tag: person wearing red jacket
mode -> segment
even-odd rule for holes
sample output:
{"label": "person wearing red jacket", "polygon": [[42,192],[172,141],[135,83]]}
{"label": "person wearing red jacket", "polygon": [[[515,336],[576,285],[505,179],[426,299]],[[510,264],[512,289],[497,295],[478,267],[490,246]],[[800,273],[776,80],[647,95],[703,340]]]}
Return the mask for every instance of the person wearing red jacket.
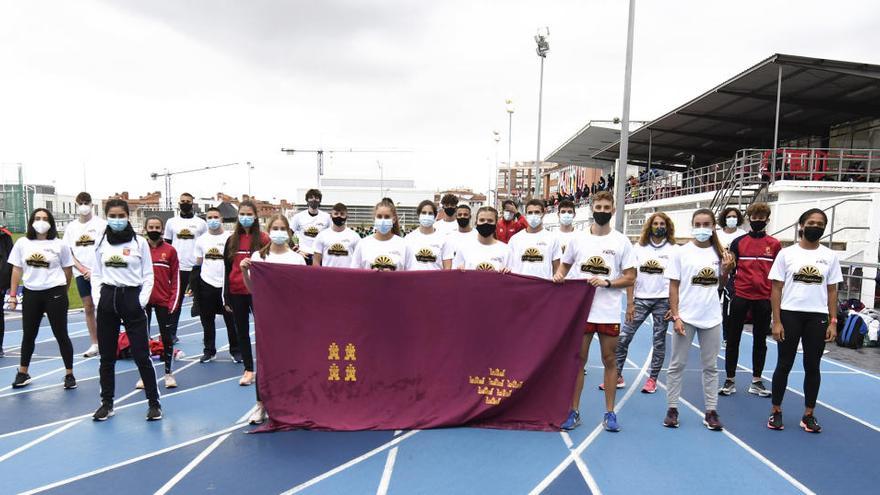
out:
{"label": "person wearing red jacket", "polygon": [[[145,308],[147,317],[147,328],[149,329],[153,311],[155,311],[163,347],[163,352],[162,356],[165,368],[164,383],[166,388],[177,388],[176,380],[172,374],[173,344],[172,329],[170,325],[170,315],[176,311],[179,300],[179,261],[176,249],[162,239],[164,228],[163,221],[157,217],[148,217],[145,223],[145,229],[150,249],[153,267],[154,283],[148,304]],[[139,380],[136,388],[143,388],[143,382]]]}
{"label": "person wearing red jacket", "polygon": [[732,241],[729,250],[736,262],[732,297],[729,306],[727,340],[725,354],[726,379],[718,394],[725,396],[735,393],[735,376],[738,362],[740,341],[747,316],[751,311],[753,327],[752,366],[752,381],[747,392],[762,397],[768,397],[772,394],[764,385],[761,378],[767,353],[766,338],[770,332],[771,316],[771,282],[768,277],[775,259],[781,248],[781,243],[776,239],[765,232],[771,209],[766,203],[758,202],[749,206],[746,213],[751,227],[751,232]]}
{"label": "person wearing red jacket", "polygon": [[496,229],[496,236],[497,240],[506,243],[517,233],[522,230],[526,229],[528,225],[524,217],[520,215],[514,202],[508,199],[502,203],[502,218],[497,222]]}

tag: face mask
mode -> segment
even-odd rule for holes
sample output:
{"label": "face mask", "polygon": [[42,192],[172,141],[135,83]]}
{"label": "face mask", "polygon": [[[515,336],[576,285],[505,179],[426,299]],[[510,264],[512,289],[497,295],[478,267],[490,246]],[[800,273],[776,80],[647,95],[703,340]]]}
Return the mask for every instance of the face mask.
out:
{"label": "face mask", "polygon": [[77,208],[77,213],[81,216],[86,216],[92,213],[92,206],[90,205],[84,204],[82,205],[78,205]]}
{"label": "face mask", "polygon": [[765,221],[759,221],[755,220],[757,221],[752,221],[750,222],[751,228],[753,232],[759,232],[763,231],[766,227],[767,222]]}
{"label": "face mask", "polygon": [[823,235],[825,230],[824,227],[806,227],[802,229],[801,235],[808,241],[811,242],[817,242]]}
{"label": "face mask", "polygon": [[331,219],[335,226],[340,226],[344,225],[347,219],[346,217],[332,217]]}
{"label": "face mask", "polygon": [[444,210],[445,215],[448,217],[453,217],[455,213],[456,208],[454,207],[445,207]]}
{"label": "face mask", "polygon": [[116,232],[120,232],[126,229],[129,223],[127,218],[108,218],[107,222],[112,231]]}
{"label": "face mask", "polygon": [[149,231],[146,233],[148,238],[153,241],[158,241],[161,237],[162,233],[159,231]]}
{"label": "face mask", "polygon": [[658,238],[662,238],[666,237],[667,231],[668,230],[664,227],[661,227],[657,228],[653,228],[652,230],[652,234],[653,236]]}
{"label": "face mask", "polygon": [[595,223],[601,226],[608,224],[612,216],[612,213],[606,212],[593,212],[593,216]]}
{"label": "face mask", "polygon": [[737,227],[738,221],[736,217],[727,217],[725,221],[726,223],[727,228],[735,228]]}
{"label": "face mask", "polygon": [[425,227],[427,228],[432,227],[435,222],[435,218],[434,215],[427,214],[423,214],[419,216],[419,223],[421,227]]}
{"label": "face mask", "polygon": [[390,219],[378,218],[374,218],[374,229],[378,232],[383,235],[388,233],[392,230],[393,224],[393,220],[389,218]]}
{"label": "face mask", "polygon": [[504,211],[503,214],[503,218],[504,220],[509,222],[510,221],[513,219],[514,215],[512,212],[508,211]]}
{"label": "face mask", "polygon": [[37,220],[33,222],[32,226],[38,234],[44,234],[48,232],[50,228],[49,222],[42,220]]}
{"label": "face mask", "polygon": [[193,208],[193,204],[191,203],[179,203],[179,207],[181,212],[184,213],[188,213],[192,212]]}
{"label": "face mask", "polygon": [[491,224],[486,223],[482,224],[476,225],[476,229],[481,236],[486,237],[490,237],[495,233],[496,229],[496,224]]}
{"label": "face mask", "polygon": [[542,224],[542,215],[532,214],[526,216],[527,222],[530,228],[536,228]]}
{"label": "face mask", "polygon": [[700,242],[706,242],[711,238],[712,234],[712,229],[708,228],[694,228],[692,231],[695,239]]}
{"label": "face mask", "polygon": [[564,213],[559,215],[559,220],[562,225],[569,225],[573,224],[574,214],[568,213]]}
{"label": "face mask", "polygon": [[318,200],[309,200],[307,203],[310,209],[317,209],[320,205],[320,201]]}
{"label": "face mask", "polygon": [[269,235],[271,242],[277,245],[281,245],[286,244],[289,240],[289,234],[282,230],[273,230],[269,232]]}
{"label": "face mask", "polygon": [[216,230],[220,228],[222,224],[221,220],[212,218],[206,221],[207,225],[210,230]]}
{"label": "face mask", "polygon": [[470,223],[470,218],[457,218],[456,220],[460,228],[466,228]]}
{"label": "face mask", "polygon": [[239,215],[239,223],[245,228],[250,228],[254,223],[255,218],[254,216],[244,215]]}

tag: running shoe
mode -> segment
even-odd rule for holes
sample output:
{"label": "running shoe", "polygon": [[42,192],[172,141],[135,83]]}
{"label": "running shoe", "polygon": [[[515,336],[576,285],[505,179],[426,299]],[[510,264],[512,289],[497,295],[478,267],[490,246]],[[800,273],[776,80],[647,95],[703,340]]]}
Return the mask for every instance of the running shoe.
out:
{"label": "running shoe", "polygon": [[162,411],[160,405],[154,404],[149,406],[146,418],[147,421],[152,421],[161,420],[163,416],[162,415]]}
{"label": "running shoe", "polygon": [[231,359],[232,357],[233,362],[238,363],[242,363],[243,361],[242,357],[240,352],[236,352],[234,353],[230,353]]}
{"label": "running shoe", "polygon": [[172,374],[169,373],[164,375],[164,385],[166,389],[175,388],[178,386],[176,380]]}
{"label": "running shoe", "polygon": [[110,418],[115,414],[112,403],[103,402],[93,415],[93,421],[104,421]]}
{"label": "running shoe", "polygon": [[140,390],[144,389],[144,383],[142,379],[139,379],[136,383],[135,388]]}
{"label": "running shoe", "polygon": [[257,405],[255,411],[250,416],[248,420],[250,425],[258,425],[264,422],[268,419],[267,414],[265,408],[261,405]]}
{"label": "running shoe", "polygon": [[782,419],[782,415],[781,411],[774,411],[771,415],[768,420],[767,427],[772,430],[784,430],[784,425]]}
{"label": "running shoe", "polygon": [[97,344],[91,344],[89,348],[84,352],[83,357],[85,358],[89,358],[97,356],[99,352],[99,349]]}
{"label": "running shoe", "polygon": [[213,360],[215,357],[215,353],[212,353],[205,351],[199,360],[200,363],[206,363]]}
{"label": "running shoe", "polygon": [[565,431],[569,431],[573,430],[578,427],[581,423],[579,412],[575,410],[571,410],[569,415],[565,422],[562,424],[560,428]]}
{"label": "running shoe", "polygon": [[705,413],[704,423],[703,423],[709,430],[716,431],[723,431],[723,426],[716,411],[714,410],[710,410]]}
{"label": "running shoe", "polygon": [[678,418],[679,416],[677,408],[668,408],[666,415],[663,422],[663,425],[668,428],[679,428],[679,422]]}
{"label": "running shoe", "polygon": [[749,385],[748,393],[762,397],[770,397],[771,393],[768,389],[766,389],[762,381],[754,381]]}
{"label": "running shoe", "polygon": [[239,381],[239,385],[242,386],[249,386],[253,384],[254,382],[254,373],[252,372],[245,371],[240,380]]}
{"label": "running shoe", "polygon": [[646,381],[641,391],[642,393],[651,394],[655,394],[657,386],[657,382],[655,378],[649,377]]}
{"label": "running shoe", "polygon": [[606,412],[603,421],[603,425],[606,431],[613,432],[620,432],[620,427],[618,423],[616,414],[613,412]]}
{"label": "running shoe", "polygon": [[[625,381],[623,377],[622,376],[618,376],[616,387],[617,389],[621,389],[625,387]],[[599,389],[604,391],[605,389],[604,383],[600,383],[598,387]]]}
{"label": "running shoe", "polygon": [[31,378],[29,374],[20,372],[17,372],[14,380],[12,384],[12,388],[22,388],[26,386],[31,383]]}
{"label": "running shoe", "polygon": [[6,357],[5,356],[5,354],[1,346],[0,349],[0,358]]}
{"label": "running shoe", "polygon": [[73,389],[77,388],[77,383],[73,374],[72,373],[70,374],[66,374],[64,379],[63,386],[64,384],[64,389]]}
{"label": "running shoe", "polygon": [[820,433],[822,429],[815,417],[811,414],[809,415],[804,415],[801,420],[800,427],[805,431],[809,433]]}
{"label": "running shoe", "polygon": [[730,396],[736,392],[735,384],[734,380],[730,379],[726,379],[723,385],[719,391],[719,395],[726,396]]}
{"label": "running shoe", "polygon": [[175,335],[172,340],[172,345],[180,343],[179,342],[179,338]]}

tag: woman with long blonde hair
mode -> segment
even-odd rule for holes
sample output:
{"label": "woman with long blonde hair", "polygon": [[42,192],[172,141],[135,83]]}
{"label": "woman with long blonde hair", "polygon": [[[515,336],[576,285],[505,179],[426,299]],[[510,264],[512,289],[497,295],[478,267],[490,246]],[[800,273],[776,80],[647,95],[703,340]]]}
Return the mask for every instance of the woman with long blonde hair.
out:
{"label": "woman with long blonde hair", "polygon": [[403,238],[399,236],[400,230],[399,221],[396,208],[393,202],[388,199],[384,199],[374,206],[374,233],[358,242],[352,257],[352,268],[365,269],[379,271],[401,271],[406,270],[407,248]]}

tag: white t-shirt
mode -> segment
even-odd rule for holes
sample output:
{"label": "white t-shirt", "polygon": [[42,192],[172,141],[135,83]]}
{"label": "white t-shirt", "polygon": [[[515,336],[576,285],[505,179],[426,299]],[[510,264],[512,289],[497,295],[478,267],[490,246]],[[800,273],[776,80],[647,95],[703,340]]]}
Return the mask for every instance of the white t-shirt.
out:
{"label": "white t-shirt", "polygon": [[170,240],[172,245],[178,253],[180,269],[182,271],[190,271],[195,263],[196,257],[194,254],[196,239],[208,231],[207,225],[205,220],[195,216],[191,218],[183,218],[178,215],[167,220],[165,228],[164,238]]}
{"label": "white t-shirt", "polygon": [[133,240],[112,246],[105,238],[96,248],[97,265],[93,268],[92,281],[92,297],[96,307],[99,305],[101,288],[103,284],[119,287],[134,287],[141,286],[139,300],[141,307],[145,307],[149,301],[154,283],[154,276],[152,258],[148,242],[142,236],[134,236]]}
{"label": "white t-shirt", "polygon": [[669,279],[664,276],[665,271],[677,249],[677,245],[666,242],[658,248],[654,246],[649,242],[647,246],[641,246],[637,241],[633,247],[638,264],[637,277],[634,289],[634,297],[641,299],[664,299],[669,297]]}
{"label": "white t-shirt", "polygon": [[225,244],[232,233],[228,231],[224,231],[219,234],[212,234],[208,232],[202,235],[196,240],[196,244],[194,250],[194,257],[202,259],[200,277],[202,281],[215,288],[222,288],[224,283],[225,275],[225,263],[224,256]]}
{"label": "white t-shirt", "polygon": [[9,264],[22,269],[22,284],[25,288],[35,291],[49,289],[67,284],[67,280],[62,268],[73,266],[73,260],[69,246],[63,240],[58,238],[51,240],[31,240],[21,236],[15,243],[8,257]]}
{"label": "white t-shirt", "polygon": [[[83,265],[93,270],[96,262],[95,251],[96,244],[104,234],[107,224],[105,220],[97,216],[93,215],[88,222],[82,223],[78,219],[67,224],[64,233],[64,241],[70,248],[76,259]],[[74,266],[74,276],[80,276],[83,274]]]}
{"label": "white t-shirt", "polygon": [[562,255],[558,237],[545,229],[541,229],[538,233],[530,233],[525,230],[516,233],[508,242],[512,255],[510,268],[513,273],[535,276],[549,280],[553,278],[553,267],[552,262],[560,259]]}
{"label": "white t-shirt", "polygon": [[482,243],[477,240],[464,243],[459,247],[453,262],[453,267],[457,269],[463,268],[469,270],[492,271],[501,271],[503,268],[510,267],[512,255],[509,245],[499,241],[488,245]]}
{"label": "white t-shirt", "polygon": [[664,272],[667,279],[680,281],[679,288],[679,316],[684,322],[699,328],[707,329],[722,324],[722,315],[721,306],[718,301],[718,293],[720,273],[720,260],[713,247],[701,248],[690,242],[674,250],[674,256]]}
{"label": "white t-shirt", "polygon": [[372,235],[360,240],[356,245],[352,259],[351,268],[388,270],[393,271],[401,271],[405,270],[406,257],[407,251],[406,244],[402,238],[396,235],[388,240],[380,241]]}
{"label": "white t-shirt", "polygon": [[457,221],[453,219],[450,223],[444,220],[439,220],[435,222],[433,226],[437,232],[443,235],[449,234],[458,230],[458,225]]}
{"label": "white t-shirt", "polygon": [[476,242],[478,234],[475,228],[467,232],[461,232],[457,229],[451,232],[447,236],[447,241],[451,246],[454,255],[458,251],[459,247],[465,243]]}
{"label": "white t-shirt", "polygon": [[720,229],[716,229],[716,233],[722,246],[726,249],[728,249],[734,240],[747,234],[745,230],[738,228],[732,233],[726,233],[723,229],[719,228]]}
{"label": "white t-shirt", "polygon": [[[583,231],[574,230],[570,232],[557,231],[553,232],[557,237],[559,243],[561,255],[563,255],[570,244],[578,235],[586,235]],[[566,280],[579,278],[574,267],[573,266],[566,276]]]}
{"label": "white t-shirt", "polygon": [[[587,232],[577,236],[571,241],[562,258],[563,263],[572,265],[569,273],[575,272],[575,279],[590,279],[597,277],[606,280],[613,280],[619,278],[624,270],[638,267],[630,241],[623,234],[612,230],[609,234],[600,236],[593,235]],[[593,323],[616,324],[621,323],[622,298],[625,294],[625,289],[597,287],[587,322]]]}
{"label": "white t-shirt", "polygon": [[454,253],[452,246],[448,241],[448,235],[437,231],[427,235],[422,233],[418,229],[409,233],[404,239],[407,247],[406,270],[420,271],[429,270],[443,270],[443,261],[453,259]]}
{"label": "white t-shirt", "polygon": [[290,221],[292,231],[293,229],[299,240],[299,251],[305,254],[311,254],[315,252],[314,243],[315,239],[320,232],[328,228],[332,223],[331,217],[328,213],[319,210],[316,215],[312,216],[307,209],[294,214]]}
{"label": "white t-shirt", "polygon": [[322,255],[321,265],[327,267],[350,268],[353,252],[361,238],[358,234],[349,228],[345,228],[342,232],[336,232],[331,227],[320,232],[315,239],[313,247],[314,253],[318,253]]}
{"label": "white t-shirt", "polygon": [[839,283],[843,280],[838,257],[836,253],[827,247],[820,245],[816,250],[806,250],[795,244],[781,250],[774,261],[768,276],[770,280],[780,281],[784,282],[781,305],[781,310],[828,314],[828,307],[827,286]]}
{"label": "white t-shirt", "polygon": [[298,253],[292,250],[289,250],[282,254],[271,253],[271,249],[266,255],[266,259],[262,258],[259,251],[252,253],[251,260],[255,262],[264,262],[294,265],[301,265],[305,266],[306,264],[304,257]]}

